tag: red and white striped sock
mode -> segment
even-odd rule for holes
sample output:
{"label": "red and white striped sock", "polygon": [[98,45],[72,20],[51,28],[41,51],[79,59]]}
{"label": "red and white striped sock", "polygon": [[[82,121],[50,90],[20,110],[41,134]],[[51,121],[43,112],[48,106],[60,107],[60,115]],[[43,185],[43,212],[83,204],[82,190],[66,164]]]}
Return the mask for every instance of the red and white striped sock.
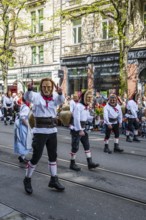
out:
{"label": "red and white striped sock", "polygon": [[71,160],[75,160],[76,158],[76,153],[71,152],[70,154],[71,156]]}
{"label": "red and white striped sock", "polygon": [[91,158],[91,151],[90,150],[86,150],[85,152],[86,156],[86,158]]}
{"label": "red and white striped sock", "polygon": [[51,175],[52,176],[56,176],[57,174],[57,165],[56,161],[52,162],[48,162],[48,167],[50,171]]}
{"label": "red and white striped sock", "polygon": [[36,167],[36,165],[34,165],[29,161],[26,166],[26,177],[32,178],[31,177]]}

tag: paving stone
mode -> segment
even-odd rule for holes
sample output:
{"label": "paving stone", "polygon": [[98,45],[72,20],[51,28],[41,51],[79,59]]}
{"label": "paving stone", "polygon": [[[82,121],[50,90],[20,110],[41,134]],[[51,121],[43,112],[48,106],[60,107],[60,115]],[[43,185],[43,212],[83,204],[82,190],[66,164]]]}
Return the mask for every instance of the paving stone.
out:
{"label": "paving stone", "polygon": [[13,209],[6,206],[2,204],[0,204],[0,220],[1,218],[1,217],[5,216],[13,212]]}
{"label": "paving stone", "polygon": [[0,204],[0,220],[34,220],[34,219],[30,217],[16,211],[11,208],[8,207],[2,204]]}

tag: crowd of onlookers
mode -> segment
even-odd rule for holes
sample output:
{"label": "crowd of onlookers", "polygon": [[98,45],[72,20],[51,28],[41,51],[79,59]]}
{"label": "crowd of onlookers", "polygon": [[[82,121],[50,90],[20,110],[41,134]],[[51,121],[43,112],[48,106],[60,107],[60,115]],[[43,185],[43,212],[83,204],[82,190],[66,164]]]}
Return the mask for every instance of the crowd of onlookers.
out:
{"label": "crowd of onlookers", "polygon": [[13,124],[15,120],[16,116],[20,109],[21,103],[22,105],[22,100],[23,92],[15,93],[11,93],[13,92],[9,91],[6,93],[0,93],[0,117],[3,122],[4,120],[4,123],[5,125],[9,124]]}

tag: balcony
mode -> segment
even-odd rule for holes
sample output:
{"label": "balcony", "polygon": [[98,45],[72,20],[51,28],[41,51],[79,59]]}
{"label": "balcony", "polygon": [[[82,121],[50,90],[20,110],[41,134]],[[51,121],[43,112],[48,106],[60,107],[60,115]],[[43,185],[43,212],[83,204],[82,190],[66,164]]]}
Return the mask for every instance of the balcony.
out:
{"label": "balcony", "polygon": [[94,53],[100,53],[116,51],[118,50],[118,44],[117,40],[110,39],[110,40],[95,41],[92,43],[82,43],[75,45],[68,45],[64,46],[63,51],[63,56],[71,56],[82,55]]}
{"label": "balcony", "polygon": [[69,0],[65,2],[66,3],[62,5],[62,9],[64,10],[68,10],[80,7],[83,3],[84,4],[83,0]]}
{"label": "balcony", "polygon": [[69,3],[70,6],[79,4],[83,1],[81,0],[70,0]]}
{"label": "balcony", "polygon": [[28,0],[27,3],[28,7],[38,6],[36,5],[40,4],[38,5],[46,3],[47,0]]}

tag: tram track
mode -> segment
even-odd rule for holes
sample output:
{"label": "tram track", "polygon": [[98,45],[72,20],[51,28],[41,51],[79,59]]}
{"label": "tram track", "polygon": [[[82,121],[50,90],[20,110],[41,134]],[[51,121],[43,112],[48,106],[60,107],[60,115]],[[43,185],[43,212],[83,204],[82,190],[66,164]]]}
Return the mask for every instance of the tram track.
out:
{"label": "tram track", "polygon": [[[114,174],[119,175],[124,177],[128,177],[139,180],[146,181],[146,177],[137,176],[126,173],[116,171],[101,167],[98,167],[98,170],[105,172]],[[68,165],[70,162],[70,160],[62,159],[63,158],[59,158],[56,160],[67,163]],[[3,149],[7,149],[11,151],[12,151],[12,148],[7,146],[1,145],[0,146],[1,147],[5,148]],[[78,165],[83,167],[87,167],[87,165],[82,163],[77,162]],[[43,154],[42,157],[49,159],[47,158],[49,157]]]}
{"label": "tram track", "polygon": [[[132,149],[130,152],[126,151],[125,150],[122,154],[134,156],[145,158],[146,158],[146,152],[144,156],[144,154],[140,154],[136,153],[136,150]],[[61,139],[60,137],[59,142],[67,145],[71,145],[71,142],[66,140],[67,139],[61,140]],[[97,149],[97,147],[93,146],[92,145],[92,149]],[[4,145],[0,144],[0,148],[1,147]],[[95,141],[100,141],[98,139]],[[91,144],[92,142],[94,140],[91,140]],[[1,131],[0,133],[2,133]],[[4,131],[3,133],[5,133]],[[61,134],[60,136],[62,136]]]}
{"label": "tram track", "polygon": [[[118,193],[111,190],[108,190],[101,187],[90,186],[90,185],[84,183],[80,183],[63,177],[59,177],[60,180],[66,182],[66,183],[70,183],[80,187],[85,188],[89,190],[91,190],[98,193],[102,193],[117,198],[131,202],[137,204],[141,205],[146,206],[146,200],[140,199],[133,196],[128,196],[122,193]],[[19,169],[20,167],[21,169],[23,168],[19,165],[15,163],[3,160],[0,159],[0,163],[7,166],[12,167]],[[41,170],[35,170],[34,172],[42,176],[49,177],[51,176],[48,173],[40,171]],[[142,180],[146,181],[145,177],[144,179],[143,177]],[[33,217],[31,217],[34,219],[37,219]],[[117,171],[118,175],[121,175],[118,173]],[[134,178],[133,176],[132,178]],[[17,209],[16,211],[18,211]],[[24,212],[23,214],[25,214]]]}
{"label": "tram track", "polygon": [[[106,172],[115,174],[127,177],[131,177],[132,178],[146,181],[146,178],[144,177],[137,176],[126,173],[118,172],[113,170],[105,169],[107,168],[98,167],[98,171],[99,170]],[[70,162],[70,160],[62,159],[63,158],[58,158],[58,161],[61,161],[69,164]],[[12,151],[12,148],[7,146],[1,145],[0,146],[1,147],[5,148],[3,149],[7,149],[11,151]],[[77,164],[83,167],[87,167],[87,165],[82,163],[80,163],[78,162]],[[43,154],[42,156],[45,158],[47,158],[49,157]]]}
{"label": "tram track", "polygon": [[[90,183],[86,183],[74,181],[73,179],[63,178],[65,177],[59,177],[59,179],[67,183],[69,183],[85,188],[89,190],[95,191],[97,193],[101,193],[106,194],[113,197],[118,198],[123,200],[128,201],[131,203],[138,204],[144,206],[146,206],[146,201],[144,197],[144,199],[138,198],[140,197],[136,195],[136,197],[131,194],[132,195],[126,195],[126,193],[118,192],[114,191],[114,189],[105,189],[101,187],[103,186],[90,186]],[[119,172],[114,170],[107,169],[103,167],[99,167],[98,170],[109,174],[118,175],[126,178],[127,177],[132,179],[141,181],[146,182],[146,177],[136,175],[132,175],[128,173]],[[62,132],[58,134],[59,138],[59,142],[67,145],[70,144],[68,135],[65,136]],[[10,166],[19,169],[19,168],[23,169],[22,168],[17,162],[16,163],[10,162],[0,159],[0,163],[5,165],[6,166]],[[1,144],[0,146],[1,150],[2,148],[7,150],[6,153],[13,152],[13,150],[12,146],[5,146]],[[146,155],[141,155],[136,153],[124,152],[124,154],[136,156],[141,158],[144,159],[146,158]],[[35,172],[43,176],[50,177],[50,176],[47,172],[43,172],[40,170],[36,170]],[[70,162],[70,161],[65,159],[59,158],[58,157],[58,161],[60,161],[63,163],[67,163],[67,168]],[[93,141],[92,143],[94,143],[94,141],[98,141],[98,139],[95,139],[95,135],[94,134],[92,135]],[[87,167],[87,165],[82,163],[76,163],[83,167]],[[9,135],[14,133],[12,132],[1,132],[0,130],[0,133],[6,133]],[[62,136],[66,137],[66,139],[62,140],[61,139]],[[41,157],[47,158],[46,154]],[[100,139],[103,136],[99,136]],[[31,217],[34,219],[37,219],[33,217]],[[96,148],[95,146],[94,149]],[[26,213],[21,213],[24,214]]]}

